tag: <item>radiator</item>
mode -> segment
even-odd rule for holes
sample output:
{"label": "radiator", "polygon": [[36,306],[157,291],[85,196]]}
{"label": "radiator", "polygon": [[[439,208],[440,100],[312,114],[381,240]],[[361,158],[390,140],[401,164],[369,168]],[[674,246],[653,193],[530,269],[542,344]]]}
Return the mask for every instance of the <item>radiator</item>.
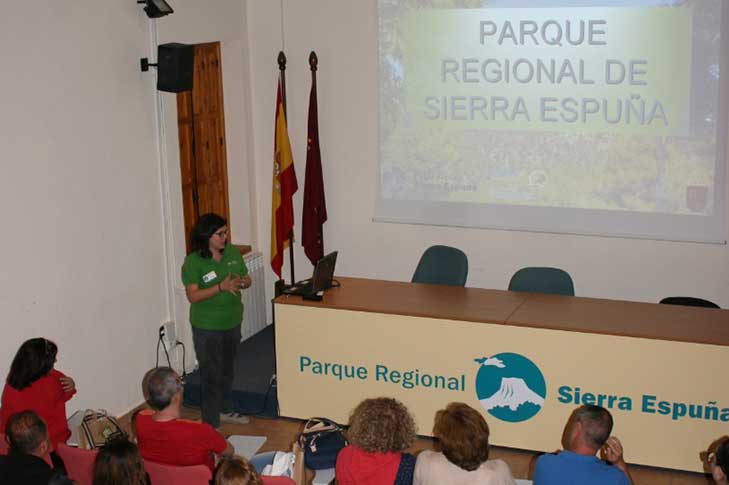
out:
{"label": "radiator", "polygon": [[266,308],[265,283],[265,261],[261,252],[253,252],[248,254],[244,258],[245,262],[252,280],[252,286],[242,292],[242,299],[244,306],[244,316],[241,331],[241,341],[245,340],[260,331],[267,325]]}

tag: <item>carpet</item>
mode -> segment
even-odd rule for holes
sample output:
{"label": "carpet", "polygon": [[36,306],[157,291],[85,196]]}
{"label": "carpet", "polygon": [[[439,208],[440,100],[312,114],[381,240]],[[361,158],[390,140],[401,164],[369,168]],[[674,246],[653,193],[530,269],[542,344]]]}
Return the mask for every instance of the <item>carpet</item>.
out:
{"label": "carpet", "polygon": [[[235,367],[235,374],[232,392],[226,395],[225,400],[226,411],[231,411],[253,416],[270,417],[278,417],[278,404],[275,385],[271,385],[271,379],[275,372],[275,350],[273,325],[269,325],[253,336],[241,343],[236,356]],[[186,376],[183,398],[184,405],[188,407],[200,408],[200,372],[196,369]]]}

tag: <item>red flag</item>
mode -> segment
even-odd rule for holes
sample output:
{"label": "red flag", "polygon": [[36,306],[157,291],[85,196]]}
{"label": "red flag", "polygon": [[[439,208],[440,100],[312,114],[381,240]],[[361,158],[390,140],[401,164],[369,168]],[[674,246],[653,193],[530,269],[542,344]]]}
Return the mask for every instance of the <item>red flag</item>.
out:
{"label": "red flag", "polygon": [[283,262],[283,252],[289,245],[289,233],[293,230],[294,220],[292,197],[298,188],[291,150],[282,98],[282,89],[281,80],[279,79],[276,104],[274,154],[272,193],[271,251],[271,266],[280,279]]}
{"label": "red flag", "polygon": [[306,255],[313,264],[323,257],[323,225],[326,221],[327,217],[318,130],[318,118],[316,84],[316,73],[312,70],[312,85],[310,95],[308,122],[306,173],[304,192],[302,229],[302,243]]}

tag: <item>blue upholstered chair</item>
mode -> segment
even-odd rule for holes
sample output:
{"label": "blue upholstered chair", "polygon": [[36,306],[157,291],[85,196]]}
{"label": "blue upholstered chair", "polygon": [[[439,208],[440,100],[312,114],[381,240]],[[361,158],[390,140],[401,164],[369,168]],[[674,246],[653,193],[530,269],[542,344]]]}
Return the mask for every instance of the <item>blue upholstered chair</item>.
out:
{"label": "blue upholstered chair", "polygon": [[570,296],[574,296],[574,284],[569,274],[562,269],[546,267],[527,267],[519,270],[511,278],[508,289],[514,291],[554,294]]}
{"label": "blue upholstered chair", "polygon": [[707,300],[699,298],[691,297],[680,297],[666,297],[659,302],[662,304],[679,305],[688,306],[720,309],[719,305]]}
{"label": "blue upholstered chair", "polygon": [[460,286],[465,286],[468,273],[468,262],[467,257],[464,252],[456,248],[440,245],[435,245],[428,248],[422,255],[412,278],[413,283],[437,284],[441,285]]}

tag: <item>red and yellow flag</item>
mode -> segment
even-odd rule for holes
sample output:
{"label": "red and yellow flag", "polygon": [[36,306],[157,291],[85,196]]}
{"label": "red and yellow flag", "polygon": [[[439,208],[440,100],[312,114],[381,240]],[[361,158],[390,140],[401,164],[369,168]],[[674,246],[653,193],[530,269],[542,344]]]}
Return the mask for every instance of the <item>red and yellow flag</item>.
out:
{"label": "red and yellow flag", "polygon": [[294,220],[292,195],[297,191],[298,187],[291,150],[282,98],[282,87],[280,78],[278,84],[275,123],[274,158],[273,171],[271,237],[271,266],[280,279],[283,262],[283,251],[289,247],[289,235],[293,230]]}

